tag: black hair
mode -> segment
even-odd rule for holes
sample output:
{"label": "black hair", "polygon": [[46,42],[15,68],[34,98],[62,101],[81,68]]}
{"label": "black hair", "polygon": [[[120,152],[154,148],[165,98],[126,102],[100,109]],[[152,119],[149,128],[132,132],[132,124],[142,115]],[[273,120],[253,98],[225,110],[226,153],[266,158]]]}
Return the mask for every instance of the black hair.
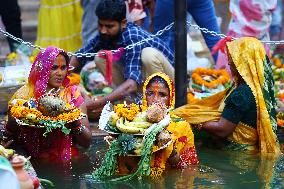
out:
{"label": "black hair", "polygon": [[61,51],[59,54],[63,55],[66,61],[67,66],[69,66],[69,65],[70,61],[69,63],[70,59],[68,55],[65,51]]}
{"label": "black hair", "polygon": [[96,9],[96,14],[100,20],[112,20],[120,22],[126,19],[126,5],[124,0],[101,0]]}
{"label": "black hair", "polygon": [[169,88],[168,83],[162,78],[158,76],[154,76],[149,82],[146,88],[151,84],[156,83],[154,82],[158,82],[164,85],[164,87]]}

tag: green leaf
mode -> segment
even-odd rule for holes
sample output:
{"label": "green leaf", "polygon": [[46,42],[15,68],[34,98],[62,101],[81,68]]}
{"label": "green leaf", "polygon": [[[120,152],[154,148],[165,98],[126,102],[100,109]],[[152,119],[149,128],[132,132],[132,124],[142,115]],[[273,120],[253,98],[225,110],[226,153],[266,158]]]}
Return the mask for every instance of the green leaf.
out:
{"label": "green leaf", "polygon": [[61,130],[61,131],[66,135],[70,134],[71,130],[71,129],[66,128],[64,125]]}

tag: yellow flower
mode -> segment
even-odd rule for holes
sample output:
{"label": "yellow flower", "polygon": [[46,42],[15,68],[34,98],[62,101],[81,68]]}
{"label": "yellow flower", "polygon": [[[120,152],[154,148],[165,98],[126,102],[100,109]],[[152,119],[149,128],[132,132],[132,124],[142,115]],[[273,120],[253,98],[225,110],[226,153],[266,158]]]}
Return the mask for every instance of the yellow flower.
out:
{"label": "yellow flower", "polygon": [[34,56],[30,56],[29,59],[31,63],[33,63],[35,59],[35,57]]}
{"label": "yellow flower", "polygon": [[13,52],[8,55],[7,56],[7,60],[10,61],[16,58],[17,56],[18,55],[14,52]]}
{"label": "yellow flower", "polygon": [[22,119],[27,117],[25,116],[30,113],[35,114],[38,119],[41,120],[48,120],[50,119],[54,121],[61,121],[70,122],[75,120],[79,118],[81,114],[81,113],[80,109],[76,108],[69,112],[66,112],[59,115],[55,117],[44,116],[40,111],[34,108],[29,108],[22,105],[21,102],[16,105],[15,105],[10,108],[10,112],[12,116],[18,119]]}
{"label": "yellow flower", "polygon": [[136,115],[138,113],[142,110],[141,109],[139,105],[133,103],[129,105],[121,104],[116,104],[118,105],[114,106],[114,110],[117,114],[119,117],[123,117],[130,121],[132,121]]}

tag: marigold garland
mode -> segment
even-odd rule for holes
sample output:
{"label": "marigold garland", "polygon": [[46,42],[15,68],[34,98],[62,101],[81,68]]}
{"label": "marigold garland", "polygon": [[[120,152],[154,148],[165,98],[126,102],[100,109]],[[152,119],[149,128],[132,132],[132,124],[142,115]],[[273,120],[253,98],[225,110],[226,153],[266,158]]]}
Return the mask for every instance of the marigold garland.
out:
{"label": "marigold garland", "polygon": [[132,121],[136,115],[138,113],[142,110],[141,109],[139,105],[133,103],[129,105],[123,104],[118,104],[114,106],[114,110],[117,114],[119,117],[123,117],[127,119],[128,121]]}
{"label": "marigold garland", "polygon": [[[211,89],[214,88],[216,88],[218,85],[223,84],[223,85],[230,81],[230,77],[226,70],[224,69],[219,70],[202,68],[198,68],[193,71],[192,76],[193,82],[199,85],[204,86]],[[207,81],[202,78],[202,76],[211,76],[217,79],[215,79],[211,81]]]}
{"label": "marigold garland", "polygon": [[281,59],[277,57],[273,57],[275,58],[272,58],[272,60],[274,64],[277,68],[284,68],[284,64],[282,64]]}
{"label": "marigold garland", "polygon": [[70,81],[70,85],[79,85],[80,83],[81,78],[79,74],[71,73],[68,77]]}
{"label": "marigold garland", "polygon": [[68,122],[72,121],[76,119],[80,116],[81,112],[80,109],[76,108],[73,110],[69,112],[63,113],[55,117],[44,116],[41,112],[34,108],[31,108],[23,106],[16,105],[11,107],[10,112],[12,116],[18,119],[22,119],[26,118],[28,114],[32,114],[36,115],[38,121],[39,120],[44,120],[61,121]]}
{"label": "marigold garland", "polygon": [[193,93],[189,92],[187,94],[187,100],[190,104],[191,103],[198,101],[200,99],[195,98]]}

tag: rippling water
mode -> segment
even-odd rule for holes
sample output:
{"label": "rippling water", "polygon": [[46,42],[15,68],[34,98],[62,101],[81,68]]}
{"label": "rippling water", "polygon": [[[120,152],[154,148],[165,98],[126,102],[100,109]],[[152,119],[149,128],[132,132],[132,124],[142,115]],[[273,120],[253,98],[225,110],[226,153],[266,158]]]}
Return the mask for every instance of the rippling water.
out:
{"label": "rippling water", "polygon": [[237,152],[226,152],[219,150],[204,148],[198,149],[198,155],[201,162],[199,166],[194,167],[184,170],[174,170],[174,169],[166,171],[162,179],[156,180],[154,181],[143,178],[129,181],[122,183],[96,183],[90,179],[88,179],[88,174],[90,174],[95,167],[97,167],[102,159],[107,148],[105,143],[101,137],[93,138],[93,142],[91,147],[85,155],[72,161],[72,170],[68,164],[68,166],[54,165],[47,163],[34,161],[32,162],[40,178],[45,178],[53,181],[58,189],[86,189],[90,188],[99,189],[124,189],[122,188],[145,189],[156,188],[161,189],[165,188],[170,189],[174,188],[178,189],[193,188],[226,188],[231,189],[238,188],[264,188],[265,186],[273,188],[284,188],[284,160],[283,156],[276,158],[269,157],[261,158],[257,155],[253,155]]}

